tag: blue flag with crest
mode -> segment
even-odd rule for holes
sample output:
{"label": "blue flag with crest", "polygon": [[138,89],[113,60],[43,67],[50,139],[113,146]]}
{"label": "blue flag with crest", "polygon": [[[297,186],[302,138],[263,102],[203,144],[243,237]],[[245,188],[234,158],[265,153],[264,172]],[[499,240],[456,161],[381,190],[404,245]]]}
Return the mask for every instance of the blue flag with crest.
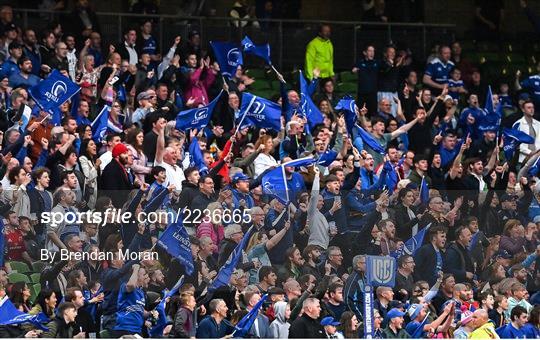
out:
{"label": "blue flag with crest", "polygon": [[109,115],[111,109],[111,105],[105,104],[100,112],[91,125],[92,131],[92,138],[96,141],[102,141],[104,138],[107,130]]}
{"label": "blue flag with crest", "polygon": [[240,130],[250,126],[255,126],[259,128],[264,128],[273,129],[277,131],[281,131],[281,108],[278,104],[264,98],[256,96],[245,91],[242,95],[242,103],[236,125],[241,123]]}
{"label": "blue flag with crest", "polygon": [[388,190],[389,195],[391,195],[394,191],[399,181],[399,177],[395,168],[389,161],[385,161],[384,168],[387,170],[387,174],[385,182],[386,187]]}
{"label": "blue flag with crest", "polygon": [[346,126],[350,136],[352,136],[352,132],[357,119],[356,112],[356,104],[354,98],[351,96],[344,96],[338,103],[335,108],[335,110],[339,110],[343,111],[345,119]]}
{"label": "blue flag with crest", "polygon": [[359,137],[362,139],[363,143],[370,147],[372,150],[380,154],[384,155],[386,152],[384,148],[378,143],[372,135],[357,124],[355,124],[355,130]]}
{"label": "blue flag with crest", "polygon": [[421,229],[419,232],[404,243],[401,248],[389,254],[393,257],[397,259],[403,255],[409,255],[414,256],[418,249],[422,246],[426,232],[431,227],[431,223],[426,226],[426,227]]}
{"label": "blue flag with crest", "polygon": [[502,117],[502,106],[500,101],[494,109],[493,102],[493,97],[492,93],[491,86],[489,86],[484,110],[486,114],[484,116],[480,117],[480,121],[478,125],[478,130],[482,132],[491,131],[499,131],[500,126]]}
{"label": "blue flag with crest", "polygon": [[239,66],[243,65],[243,58],[240,46],[234,43],[230,42],[223,42],[211,41],[210,44],[212,47],[216,60],[220,66],[221,74],[230,78],[230,77],[234,76]]}
{"label": "blue flag with crest", "polygon": [[255,45],[250,38],[246,35],[242,41],[242,48],[245,53],[255,55],[265,60],[265,62],[269,65],[271,65],[270,52],[270,46],[267,42],[267,44],[259,45]]}
{"label": "blue flag with crest", "polygon": [[241,241],[235,248],[224,265],[220,269],[216,277],[209,286],[207,290],[209,296],[219,288],[229,284],[230,278],[239,261],[242,256],[243,250],[245,246],[251,235],[252,228],[251,227],[243,237]]}
{"label": "blue flag with crest", "polygon": [[503,149],[505,156],[506,160],[511,160],[517,147],[520,143],[531,144],[535,144],[535,139],[529,135],[521,131],[516,129],[515,127],[520,125],[514,125],[514,129],[504,128],[503,131],[504,141],[503,145]]}
{"label": "blue flag with crest", "polygon": [[63,75],[57,70],[54,68],[48,77],[29,89],[28,91],[30,95],[41,109],[52,114],[54,113],[54,109],[60,106],[74,95],[80,91],[80,87],[68,78]]}
{"label": "blue flag with crest", "polygon": [[193,258],[191,250],[191,244],[188,233],[183,225],[182,216],[178,214],[175,219],[167,228],[160,237],[157,243],[172,256],[180,261],[180,262],[184,267],[187,274],[191,275],[194,270]]}
{"label": "blue flag with crest", "polygon": [[212,116],[214,109],[218,102],[223,92],[223,89],[208,105],[183,111],[177,114],[175,128],[180,131],[185,131],[189,129],[196,129],[200,130],[207,126]]}
{"label": "blue flag with crest", "polygon": [[184,281],[184,276],[181,276],[175,285],[169,291],[163,290],[163,298],[155,309],[158,313],[158,318],[156,323],[149,331],[150,337],[155,338],[159,338],[163,337],[163,332],[167,324],[167,316],[165,310],[165,306],[167,302],[166,300],[176,294],[182,285]]}
{"label": "blue flag with crest", "polygon": [[200,173],[204,174],[208,172],[208,168],[205,163],[203,155],[199,145],[197,137],[194,137],[191,142],[189,146],[189,154],[191,159],[190,164],[190,166],[194,166],[198,168]]}
{"label": "blue flag with crest", "polygon": [[326,150],[324,153],[320,154],[317,163],[319,165],[327,167],[330,166],[332,162],[334,162],[338,155],[337,151],[331,150]]}
{"label": "blue flag with crest", "polygon": [[303,75],[301,71],[299,71],[300,85],[300,100],[301,110],[303,114],[307,119],[308,124],[310,131],[313,131],[316,125],[323,123],[323,116],[322,114],[311,98],[310,93],[307,82]]}
{"label": "blue flag with crest", "polygon": [[254,323],[258,315],[260,310],[267,298],[269,294],[264,294],[254,307],[239,321],[235,327],[235,330],[232,335],[236,338],[244,338],[248,333],[250,329]]}
{"label": "blue flag with crest", "polygon": [[289,191],[285,171],[285,167],[295,167],[308,166],[318,161],[313,157],[309,156],[284,163],[268,172],[263,176],[261,181],[263,193],[279,200],[282,204],[286,205],[290,202]]}

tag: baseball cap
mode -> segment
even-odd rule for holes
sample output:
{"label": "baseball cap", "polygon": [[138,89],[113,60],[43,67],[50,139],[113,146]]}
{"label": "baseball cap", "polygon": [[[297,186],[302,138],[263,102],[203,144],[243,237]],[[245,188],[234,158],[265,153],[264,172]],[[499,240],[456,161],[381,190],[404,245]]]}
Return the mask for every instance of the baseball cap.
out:
{"label": "baseball cap", "polygon": [[334,319],[333,317],[330,316],[323,318],[320,323],[321,325],[322,326],[339,326],[341,323],[335,320]]}
{"label": "baseball cap", "polygon": [[496,258],[500,257],[504,259],[512,259],[513,257],[508,251],[504,250],[499,250],[494,256],[494,258]]}
{"label": "baseball cap", "polygon": [[407,311],[407,313],[409,316],[411,320],[415,320],[418,316],[423,308],[423,305],[421,304],[412,304]]}
{"label": "baseball cap", "polygon": [[248,176],[243,173],[239,172],[234,175],[232,179],[232,182],[235,183],[242,180],[250,180],[250,177]]}
{"label": "baseball cap", "polygon": [[392,308],[387,314],[386,318],[389,320],[390,320],[397,317],[402,317],[406,314],[405,313],[396,308]]}

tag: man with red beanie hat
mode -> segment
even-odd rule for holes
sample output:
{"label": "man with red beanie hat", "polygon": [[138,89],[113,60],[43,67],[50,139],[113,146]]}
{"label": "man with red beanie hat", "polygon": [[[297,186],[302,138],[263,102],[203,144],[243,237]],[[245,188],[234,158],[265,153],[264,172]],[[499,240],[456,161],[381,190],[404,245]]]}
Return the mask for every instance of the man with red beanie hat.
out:
{"label": "man with red beanie hat", "polygon": [[128,163],[128,149],[125,144],[119,143],[112,148],[112,155],[113,159],[105,168],[101,177],[101,185],[100,190],[103,190],[105,195],[111,198],[113,205],[117,208],[121,208],[129,191],[133,189],[126,166]]}

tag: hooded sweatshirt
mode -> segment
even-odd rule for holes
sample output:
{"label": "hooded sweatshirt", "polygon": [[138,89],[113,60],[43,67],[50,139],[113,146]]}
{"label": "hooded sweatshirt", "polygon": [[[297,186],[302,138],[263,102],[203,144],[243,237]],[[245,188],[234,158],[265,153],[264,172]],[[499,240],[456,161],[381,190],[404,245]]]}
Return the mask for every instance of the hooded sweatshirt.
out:
{"label": "hooded sweatshirt", "polygon": [[287,303],[288,302],[281,301],[274,303],[275,320],[271,323],[269,327],[272,338],[284,339],[288,338],[290,324],[286,321],[285,314]]}

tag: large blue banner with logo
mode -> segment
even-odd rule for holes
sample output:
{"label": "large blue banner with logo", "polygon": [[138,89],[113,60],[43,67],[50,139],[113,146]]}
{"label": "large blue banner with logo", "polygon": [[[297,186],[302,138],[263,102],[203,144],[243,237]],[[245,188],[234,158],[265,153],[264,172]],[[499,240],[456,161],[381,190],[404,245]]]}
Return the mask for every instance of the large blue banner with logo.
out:
{"label": "large blue banner with logo", "polygon": [[380,286],[393,287],[395,286],[396,266],[396,261],[394,257],[388,256],[367,256],[366,261],[367,280],[367,284],[373,287]]}
{"label": "large blue banner with logo", "polygon": [[48,77],[29,89],[29,92],[31,96],[43,111],[50,111],[55,108],[57,108],[72,97],[74,95],[80,91],[80,87],[68,78],[63,75],[57,70],[55,68]]}

